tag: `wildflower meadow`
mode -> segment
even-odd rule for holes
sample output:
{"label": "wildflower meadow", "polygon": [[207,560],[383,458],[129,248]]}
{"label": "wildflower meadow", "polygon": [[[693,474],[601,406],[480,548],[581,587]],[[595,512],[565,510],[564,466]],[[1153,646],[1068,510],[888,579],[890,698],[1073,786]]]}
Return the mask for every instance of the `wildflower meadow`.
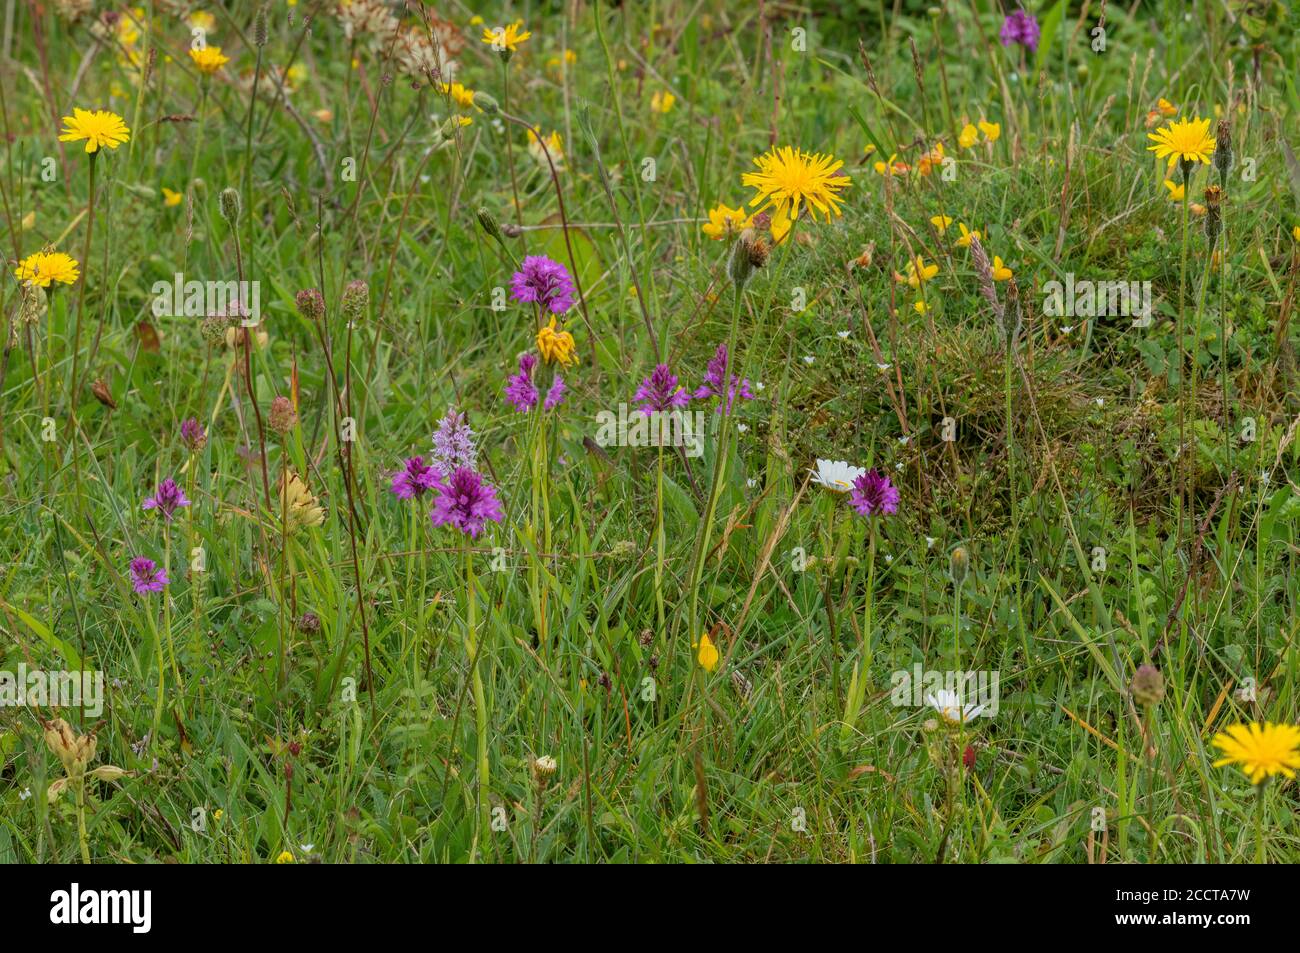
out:
{"label": "wildflower meadow", "polygon": [[1294,321],[1300,272],[1300,10],[1280,0],[1119,3],[1102,0],[680,0],[474,3],[457,0],[0,0],[0,862],[111,864],[516,863],[1279,864],[1300,862],[1300,321]]}

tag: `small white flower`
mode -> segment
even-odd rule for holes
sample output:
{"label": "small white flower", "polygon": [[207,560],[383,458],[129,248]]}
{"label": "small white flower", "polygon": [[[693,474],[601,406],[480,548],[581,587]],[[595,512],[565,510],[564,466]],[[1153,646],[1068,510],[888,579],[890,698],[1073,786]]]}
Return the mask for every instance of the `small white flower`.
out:
{"label": "small white flower", "polygon": [[755,389],[760,392],[765,389],[765,385],[761,382],[757,382],[753,385]]}
{"label": "small white flower", "polygon": [[824,487],[833,491],[842,493],[851,491],[854,480],[866,473],[866,469],[853,466],[844,461],[837,461],[817,459],[813,477],[813,481]]}
{"label": "small white flower", "polygon": [[1062,334],[1067,335],[1071,333],[1074,329],[1074,326],[1064,326],[1061,328]]}
{"label": "small white flower", "polygon": [[1096,406],[1100,407],[1104,407],[1104,398],[1098,396],[1095,400]]}
{"label": "small white flower", "polygon": [[985,709],[985,705],[963,705],[960,695],[956,692],[945,689],[926,696],[925,701],[950,723],[959,724],[967,722],[979,716]]}
{"label": "small white flower", "polygon": [[904,470],[904,463],[900,460],[895,466],[896,471],[901,472]]}
{"label": "small white flower", "polygon": [[300,847],[301,851],[306,854],[310,854],[314,849],[314,843],[307,843],[305,844],[301,844]]}
{"label": "small white flower", "polygon": [[927,549],[932,549],[934,545],[937,540],[938,539],[934,537],[926,536]]}
{"label": "small white flower", "polygon": [[746,424],[742,423],[737,423],[737,428],[738,432],[742,434],[747,432],[749,428]]}
{"label": "small white flower", "polygon": [[899,444],[905,446],[910,442],[910,436],[905,435],[898,438]]}
{"label": "small white flower", "polygon": [[30,787],[26,787],[19,794],[20,801],[24,801],[31,797],[31,791]]}
{"label": "small white flower", "polygon": [[746,486],[751,489],[756,488],[758,482],[756,478],[748,478],[746,481]]}
{"label": "small white flower", "polygon": [[876,366],[879,371],[884,372],[889,370],[893,365],[889,363],[878,363],[874,366]]}
{"label": "small white flower", "polygon": [[1264,485],[1268,485],[1270,481],[1270,471],[1266,469],[1260,471],[1260,482]]}
{"label": "small white flower", "polygon": [[803,357],[803,361],[808,365],[812,365],[816,359],[812,355],[807,355]]}
{"label": "small white flower", "polygon": [[846,339],[850,336],[851,332],[850,330],[842,330],[835,333],[842,339]]}
{"label": "small white flower", "polygon": [[887,564],[892,564],[893,559],[892,554],[885,554],[885,560]]}

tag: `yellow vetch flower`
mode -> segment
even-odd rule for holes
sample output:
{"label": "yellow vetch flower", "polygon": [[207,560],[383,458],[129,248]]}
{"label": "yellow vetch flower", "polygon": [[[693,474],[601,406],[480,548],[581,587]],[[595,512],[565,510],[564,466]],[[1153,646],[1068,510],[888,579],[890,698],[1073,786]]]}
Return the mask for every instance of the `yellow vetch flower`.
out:
{"label": "yellow vetch flower", "polygon": [[656,91],[653,95],[651,101],[651,107],[652,111],[663,114],[670,112],[675,104],[676,98],[673,93],[666,91]]}
{"label": "yellow vetch flower", "polygon": [[85,153],[92,154],[103,147],[114,149],[129,140],[130,131],[120,116],[108,111],[91,111],[74,108],[73,116],[61,118],[65,128],[58,141],[71,142],[86,140]]}
{"label": "yellow vetch flower", "polygon": [[981,121],[978,125],[981,131],[989,142],[994,142],[998,140],[1000,136],[1000,124]]}
{"label": "yellow vetch flower", "polygon": [[808,153],[788,146],[774,149],[752,160],[759,171],[743,173],[741,182],[757,191],[748,205],[773,210],[772,234],[779,240],[799,217],[801,205],[808,208],[810,217],[814,219],[819,210],[829,222],[832,215],[842,215],[839,207],[844,201],[839,192],[851,185],[850,177],[836,174],[844,163],[828,154]]}
{"label": "yellow vetch flower", "polygon": [[275,864],[291,864],[295,862],[294,858],[291,852],[284,850],[276,857]]}
{"label": "yellow vetch flower", "polygon": [[992,268],[992,276],[995,281],[1004,281],[1010,279],[1013,275],[1013,271],[1004,265],[1003,261],[999,256],[995,255],[993,259]]}
{"label": "yellow vetch flower", "polygon": [[1171,200],[1177,202],[1183,201],[1185,194],[1185,186],[1181,184],[1175,184],[1172,180],[1166,179],[1163,184],[1169,191]]}
{"label": "yellow vetch flower", "polygon": [[163,186],[161,190],[163,195],[164,205],[168,207],[173,207],[179,205],[183,198],[183,194],[172,190]]}
{"label": "yellow vetch flower", "polygon": [[961,237],[954,242],[954,247],[969,248],[972,239],[977,239],[982,237],[978,231],[969,231],[965,223],[959,223],[959,228],[961,232]]}
{"label": "yellow vetch flower", "polygon": [[880,161],[875,162],[873,167],[877,174],[894,176],[906,174],[909,170],[909,166],[905,163],[901,162],[896,162],[897,153],[890,155],[887,163]]}
{"label": "yellow vetch flower", "polygon": [[701,229],[704,234],[714,240],[724,240],[752,226],[754,220],[741,208],[731,208],[721,203],[708,212],[709,222],[702,224]]}
{"label": "yellow vetch flower", "polygon": [[54,282],[74,284],[79,278],[79,263],[68,255],[60,252],[37,252],[20,261],[14,272],[15,277],[31,285],[47,288]]}
{"label": "yellow vetch flower", "polygon": [[1187,163],[1201,162],[1208,165],[1216,144],[1215,139],[1209,135],[1210,119],[1175,120],[1147,136],[1157,144],[1147,148],[1161,158],[1167,158],[1170,170],[1180,161]]}
{"label": "yellow vetch flower", "polygon": [[531,32],[523,29],[523,21],[519,20],[505,27],[485,28],[481,39],[483,43],[490,45],[498,52],[516,52],[520,44],[531,38]]}
{"label": "yellow vetch flower", "polygon": [[874,154],[876,151],[876,145],[868,143],[864,148],[863,153],[868,156]]}
{"label": "yellow vetch flower", "polygon": [[473,90],[466,88],[462,83],[454,83],[448,84],[444,83],[441,88],[442,92],[450,97],[457,105],[467,109],[475,105],[474,100],[475,94]]}
{"label": "yellow vetch flower", "polygon": [[929,310],[925,300],[919,299],[913,305],[915,311],[919,314],[924,315]]}
{"label": "yellow vetch flower", "polygon": [[220,46],[205,46],[201,49],[190,48],[188,52],[191,59],[200,72],[209,75],[213,74],[229,61],[229,57],[225,56]]}
{"label": "yellow vetch flower", "polygon": [[895,277],[897,281],[906,283],[913,288],[917,288],[937,275],[939,268],[938,264],[928,265],[924,262],[923,257],[918,255],[915,259],[908,262],[906,276],[896,273]]}
{"label": "yellow vetch flower", "polygon": [[918,171],[920,175],[925,176],[929,174],[935,166],[941,165],[944,158],[944,151],[942,143],[936,143],[935,147],[929,152],[922,156],[918,163]]}
{"label": "yellow vetch flower", "polygon": [[546,363],[558,363],[562,366],[567,367],[578,362],[576,351],[576,343],[571,333],[566,330],[557,330],[556,318],[552,317],[547,325],[542,327],[537,333],[536,342],[538,351]]}
{"label": "yellow vetch flower", "polygon": [[219,808],[213,811],[213,821],[220,822],[224,816],[224,810]]}
{"label": "yellow vetch flower", "polygon": [[1223,751],[1224,757],[1213,763],[1215,767],[1232,764],[1238,765],[1254,784],[1260,784],[1276,773],[1291,779],[1295,777],[1295,769],[1300,768],[1300,726],[1253,722],[1248,725],[1236,724],[1217,734],[1211,743]]}
{"label": "yellow vetch flower", "polygon": [[1164,98],[1160,98],[1157,103],[1157,109],[1163,116],[1170,117],[1176,115],[1178,111],[1178,107],[1174,105]]}
{"label": "yellow vetch flower", "polygon": [[979,134],[975,125],[967,123],[962,129],[958,137],[959,148],[968,149],[972,147],[977,143]]}
{"label": "yellow vetch flower", "polygon": [[698,647],[697,660],[701,667],[711,674],[716,669],[720,659],[719,651],[706,632],[693,647]]}
{"label": "yellow vetch flower", "polygon": [[952,223],[953,219],[945,215],[939,215],[931,217],[930,221],[941,235],[948,226]]}

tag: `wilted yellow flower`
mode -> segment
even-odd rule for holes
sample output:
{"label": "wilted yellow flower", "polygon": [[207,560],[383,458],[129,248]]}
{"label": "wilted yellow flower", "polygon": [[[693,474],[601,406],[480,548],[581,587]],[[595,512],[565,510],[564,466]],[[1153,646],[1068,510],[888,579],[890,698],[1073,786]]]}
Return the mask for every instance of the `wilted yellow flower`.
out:
{"label": "wilted yellow flower", "polygon": [[102,147],[114,149],[129,140],[130,131],[120,116],[108,111],[91,111],[74,108],[73,116],[62,118],[65,128],[58,140],[65,142],[86,141],[85,150],[87,154],[94,154]]}
{"label": "wilted yellow flower", "polygon": [[565,367],[577,363],[576,344],[572,334],[566,330],[557,330],[556,318],[552,317],[548,324],[539,330],[536,337],[537,349],[545,363],[557,363]]}
{"label": "wilted yellow flower", "polygon": [[743,208],[731,209],[723,203],[708,211],[709,222],[702,224],[701,229],[704,234],[714,240],[724,240],[752,226],[753,222],[752,217],[746,215]]}
{"label": "wilted yellow flower", "polygon": [[908,172],[910,167],[905,162],[897,162],[897,153],[890,155],[888,162],[876,161],[873,166],[877,174],[894,176],[903,175]]}
{"label": "wilted yellow flower", "polygon": [[707,634],[703,633],[699,641],[692,646],[698,648],[697,655],[697,660],[701,667],[711,674],[716,669],[720,659],[719,651]]}
{"label": "wilted yellow flower", "polygon": [[958,144],[960,148],[965,149],[972,148],[978,141],[978,131],[975,125],[967,123],[961,130],[958,137]]}
{"label": "wilted yellow flower", "polygon": [[1178,107],[1174,105],[1164,98],[1160,98],[1157,103],[1157,109],[1163,116],[1170,117],[1176,115],[1178,111]]}
{"label": "wilted yellow flower", "polygon": [[47,288],[54,282],[69,284],[75,283],[79,277],[79,263],[64,252],[42,252],[32,254],[20,261],[14,272],[15,277],[31,285]]}
{"label": "wilted yellow flower", "polygon": [[1300,242],[1300,225],[1296,225],[1293,229],[1292,234],[1294,239],[1298,242]]}
{"label": "wilted yellow flower", "polygon": [[225,56],[220,46],[205,46],[200,49],[190,48],[188,52],[191,59],[200,72],[209,75],[213,74],[229,61],[229,57]]}
{"label": "wilted yellow flower", "polygon": [[989,142],[996,142],[1000,137],[1000,124],[982,121],[978,123],[979,128]]}
{"label": "wilted yellow flower", "polygon": [[944,149],[942,143],[936,143],[935,147],[929,152],[922,156],[918,162],[918,173],[923,176],[929,175],[933,168],[942,164],[944,157]]}
{"label": "wilted yellow flower", "polygon": [[279,507],[285,518],[285,533],[292,533],[301,527],[319,526],[324,522],[325,512],[300,476],[291,471],[285,471],[281,478]]}
{"label": "wilted yellow flower", "polygon": [[523,29],[523,24],[521,20],[504,27],[497,27],[493,28],[485,27],[481,38],[482,42],[491,46],[494,51],[514,53],[520,45],[531,37],[531,32]]}
{"label": "wilted yellow flower", "polygon": [[1187,163],[1201,162],[1208,165],[1216,144],[1215,139],[1208,134],[1210,119],[1199,119],[1174,120],[1167,126],[1147,135],[1156,144],[1147,148],[1161,158],[1167,158],[1170,170],[1180,161]]}
{"label": "wilted yellow flower", "polygon": [[548,150],[551,161],[554,165],[557,172],[564,170],[564,156],[563,141],[558,131],[554,131],[548,136],[544,137],[545,150],[541,143],[531,129],[528,132],[528,152],[544,168],[549,169],[546,156]]}
{"label": "wilted yellow flower", "polygon": [[325,123],[331,122],[333,118],[333,112],[326,108],[321,108],[312,112],[313,117],[319,121]]}
{"label": "wilted yellow flower", "polygon": [[1170,193],[1169,197],[1172,201],[1179,202],[1183,201],[1185,194],[1185,186],[1182,184],[1175,184],[1172,180],[1166,179],[1163,184],[1168,189]]}
{"label": "wilted yellow flower", "polygon": [[1295,778],[1295,769],[1300,768],[1300,726],[1253,722],[1248,724],[1235,724],[1215,736],[1212,743],[1223,751],[1225,756],[1213,763],[1215,767],[1232,764],[1238,765],[1254,784],[1259,784],[1278,773],[1287,778]]}
{"label": "wilted yellow flower", "polygon": [[653,95],[651,101],[651,107],[652,111],[663,114],[670,112],[675,104],[676,98],[673,93],[666,91],[656,91]]}
{"label": "wilted yellow flower", "polygon": [[103,765],[88,771],[89,764],[94,760],[97,743],[93,733],[79,736],[65,720],[57,718],[44,724],[44,739],[48,747],[59,759],[64,769],[65,777],[57,780],[50,785],[47,791],[47,799],[52,805],[69,784],[80,783],[88,776],[99,780],[116,781],[129,774],[125,769],[111,765]]}
{"label": "wilted yellow flower", "polygon": [[1010,279],[1013,275],[1013,271],[1004,265],[1003,261],[999,256],[995,255],[993,261],[991,270],[994,281],[1004,281]]}
{"label": "wilted yellow flower", "polygon": [[168,207],[173,207],[179,205],[183,198],[183,194],[172,190],[163,186],[161,190],[163,195],[164,205]]}

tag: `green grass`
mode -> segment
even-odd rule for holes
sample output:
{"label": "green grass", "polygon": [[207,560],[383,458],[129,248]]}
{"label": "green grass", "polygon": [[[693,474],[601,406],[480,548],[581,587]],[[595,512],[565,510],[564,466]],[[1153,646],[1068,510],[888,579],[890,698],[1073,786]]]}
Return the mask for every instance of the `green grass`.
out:
{"label": "green grass", "polygon": [[[998,43],[1002,14],[985,2],[779,5],[724,3],[581,4],[436,5],[464,40],[455,79],[563,144],[562,199],[519,125],[488,110],[466,110],[383,56],[390,45],[347,38],[331,4],[272,5],[259,61],[253,2],[230,4],[207,36],[232,62],[204,81],[185,52],[192,36],[179,8],[156,0],[109,29],[22,3],[0,25],[0,224],[10,265],[48,246],[79,259],[84,282],[55,288],[35,322],[25,322],[21,281],[0,284],[6,346],[0,391],[0,668],[103,671],[104,712],[0,707],[0,859],[11,861],[355,862],[1240,862],[1299,859],[1296,781],[1274,777],[1261,802],[1239,769],[1215,766],[1214,733],[1237,721],[1297,722],[1298,690],[1295,301],[1300,193],[1295,13],[1234,20],[1211,2],[1130,18],[1124,5],[1106,4],[1106,51],[1089,49],[1099,5],[1031,4],[1044,30],[1036,55]],[[742,288],[734,335],[739,369],[757,388],[726,421],[706,401],[703,456],[595,444],[598,412],[617,409],[661,360],[694,390],[718,344],[732,337],[731,244],[701,234],[710,207],[749,202],[740,177],[774,143],[837,156],[852,180],[842,218],[800,222]],[[529,307],[499,297],[523,254],[546,254],[576,271],[585,300],[564,316],[579,354],[565,403],[539,423],[505,403],[502,389],[537,328]],[[449,406],[467,412],[506,515],[475,540],[468,541],[389,493],[390,474],[429,443]],[[1223,268],[1211,270],[1203,217],[1190,214],[1181,321],[1182,215],[1147,144],[1147,116],[1162,96],[1185,116],[1228,117],[1236,163],[1225,180]],[[199,317],[155,316],[153,285],[178,273],[202,281],[259,280],[265,344],[251,349],[252,405],[238,330],[212,344]],[[929,707],[893,704],[892,674],[922,669],[998,672],[998,713],[952,730]],[[1043,285],[1063,278],[1152,282],[1153,322],[1048,316]],[[818,457],[882,468],[903,493],[897,515],[867,520],[807,478]],[[131,772],[46,801],[63,768],[41,735],[55,715],[98,738],[94,762]],[[89,157],[57,135],[72,107],[114,110],[131,126],[131,141],[96,158],[95,226],[86,257]],[[960,221],[1015,273],[994,290],[1017,330],[1010,345],[967,250],[951,246]],[[322,525],[284,533],[276,488],[285,468],[302,475],[327,514]],[[491,26],[523,18],[532,35],[504,67],[469,20],[477,12]],[[194,501],[169,524],[140,505],[170,475]],[[135,595],[126,566],[138,554],[167,566],[165,595]],[[893,279],[915,253],[940,267],[917,314],[915,291]],[[1164,674],[1164,701],[1144,708],[1128,688],[1143,663]],[[268,426],[272,399],[297,395],[298,423],[282,435]],[[340,302],[352,280],[369,284],[369,302],[350,327]],[[251,82],[293,67],[287,102],[271,83],[250,109]],[[998,141],[958,148],[963,125],[999,123]],[[324,293],[325,321],[303,317],[294,295],[311,287]],[[192,454],[178,436],[188,416],[208,427],[207,446]],[[937,141],[956,162],[922,177],[915,166]],[[435,6],[391,7],[418,34]],[[695,661],[702,632],[722,653],[712,673]],[[886,180],[872,165],[894,153],[914,171]],[[1195,203],[1219,173],[1199,166],[1187,195]],[[240,193],[234,228],[219,207],[222,189]],[[481,208],[507,233],[497,242],[478,221]],[[539,784],[535,758],[558,764]]]}

